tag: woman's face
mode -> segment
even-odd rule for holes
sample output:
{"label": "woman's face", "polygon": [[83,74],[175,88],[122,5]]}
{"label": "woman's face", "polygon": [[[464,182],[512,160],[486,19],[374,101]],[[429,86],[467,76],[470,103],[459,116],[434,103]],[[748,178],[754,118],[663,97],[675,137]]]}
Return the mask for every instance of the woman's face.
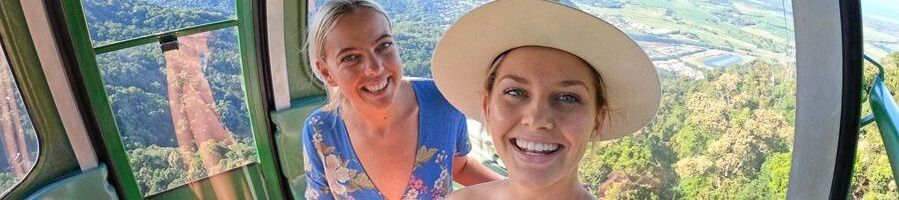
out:
{"label": "woman's face", "polygon": [[400,81],[402,72],[401,61],[392,36],[387,18],[373,9],[363,8],[352,13],[342,16],[325,38],[323,45],[324,58],[315,62],[327,84],[338,87],[342,95],[355,107],[361,107],[382,110],[387,108],[392,102]]}
{"label": "woman's face", "polygon": [[588,144],[600,128],[597,116],[597,90],[593,69],[579,58],[569,53],[557,49],[542,47],[522,47],[508,53],[496,71],[494,86],[484,100],[487,125],[500,157],[509,170],[511,181],[531,187],[543,188],[563,183],[577,176],[577,168]]}

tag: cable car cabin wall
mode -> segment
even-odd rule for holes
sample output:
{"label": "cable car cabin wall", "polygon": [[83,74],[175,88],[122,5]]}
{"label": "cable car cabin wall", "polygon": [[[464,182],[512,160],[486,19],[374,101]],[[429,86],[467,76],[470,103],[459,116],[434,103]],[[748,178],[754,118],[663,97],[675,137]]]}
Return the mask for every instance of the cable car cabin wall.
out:
{"label": "cable car cabin wall", "polygon": [[[310,76],[301,46],[313,13],[326,1],[244,0],[0,0],[0,35],[2,50],[0,73],[0,130],[3,134],[0,155],[0,185],[4,199],[74,198],[79,199],[305,199],[305,185],[301,135],[304,118],[327,101],[322,84]],[[620,28],[648,53],[661,75],[663,94],[660,112],[648,126],[626,138],[592,144],[581,162],[579,177],[594,196],[611,199],[683,198],[688,199],[821,199],[825,198],[898,199],[899,193],[879,131],[874,124],[859,128],[859,117],[872,112],[862,94],[870,86],[877,68],[861,62],[863,53],[884,67],[884,84],[894,92],[899,86],[899,9],[891,0],[829,1],[732,0],[726,1],[596,0],[561,0],[563,4],[588,12]],[[488,1],[482,0],[449,1],[373,0],[387,11],[402,60],[404,75],[429,78],[431,53],[444,31],[463,14]],[[477,122],[469,119],[469,139],[473,148],[471,155],[498,172],[506,173],[496,154],[489,136]]]}

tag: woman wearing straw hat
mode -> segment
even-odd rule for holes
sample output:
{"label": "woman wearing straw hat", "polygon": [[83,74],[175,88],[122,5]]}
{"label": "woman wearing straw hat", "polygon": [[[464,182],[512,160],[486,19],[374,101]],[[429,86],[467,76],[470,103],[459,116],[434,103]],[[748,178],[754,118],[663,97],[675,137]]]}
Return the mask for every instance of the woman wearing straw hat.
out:
{"label": "woman wearing straw hat", "polygon": [[403,78],[399,54],[395,46],[387,16],[379,6],[367,0],[334,0],[326,3],[317,13],[307,41],[311,69],[317,77],[328,86],[329,103],[309,116],[305,123],[303,138],[307,187],[306,199],[425,199],[442,198],[452,190],[452,180],[470,185],[502,178],[478,162],[472,160],[466,156],[470,148],[464,116],[444,99],[430,79]]}
{"label": "woman wearing straw hat", "polygon": [[466,14],[450,28],[438,44],[432,62],[432,70],[437,86],[449,101],[468,116],[483,122],[492,136],[497,152],[509,171],[508,179],[472,186],[456,192],[450,197],[458,199],[594,199],[577,179],[577,169],[589,142],[616,139],[636,131],[645,125],[656,114],[660,100],[660,85],[657,72],[646,54],[622,32],[610,24],[584,12],[554,2],[529,0],[501,0],[486,4]]}

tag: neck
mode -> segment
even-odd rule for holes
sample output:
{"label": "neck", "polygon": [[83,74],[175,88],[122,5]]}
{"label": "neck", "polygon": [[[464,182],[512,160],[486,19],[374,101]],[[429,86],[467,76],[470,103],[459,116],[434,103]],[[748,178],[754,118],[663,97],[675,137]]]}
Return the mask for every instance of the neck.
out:
{"label": "neck", "polygon": [[346,106],[342,108],[341,114],[346,122],[361,128],[367,132],[377,135],[383,135],[389,132],[390,128],[404,121],[417,112],[418,108],[411,86],[407,81],[398,81],[400,84],[397,92],[394,93],[394,100],[392,104],[386,108],[382,109],[375,109],[357,106],[350,102],[344,102]]}
{"label": "neck", "polygon": [[544,187],[539,187],[528,186],[519,182],[509,179],[504,180],[506,183],[501,188],[500,192],[501,199],[545,199],[549,200],[564,199],[595,199],[582,185],[577,178],[576,173]]}

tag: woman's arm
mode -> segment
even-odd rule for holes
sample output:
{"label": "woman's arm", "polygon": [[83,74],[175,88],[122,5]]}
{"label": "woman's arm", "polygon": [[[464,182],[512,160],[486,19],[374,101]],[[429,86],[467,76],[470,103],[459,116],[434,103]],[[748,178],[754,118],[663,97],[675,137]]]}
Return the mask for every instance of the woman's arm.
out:
{"label": "woman's arm", "polygon": [[454,181],[466,186],[474,185],[487,182],[503,179],[504,177],[498,174],[476,160],[470,157],[466,156],[458,156],[454,157],[453,164],[453,177]]}

